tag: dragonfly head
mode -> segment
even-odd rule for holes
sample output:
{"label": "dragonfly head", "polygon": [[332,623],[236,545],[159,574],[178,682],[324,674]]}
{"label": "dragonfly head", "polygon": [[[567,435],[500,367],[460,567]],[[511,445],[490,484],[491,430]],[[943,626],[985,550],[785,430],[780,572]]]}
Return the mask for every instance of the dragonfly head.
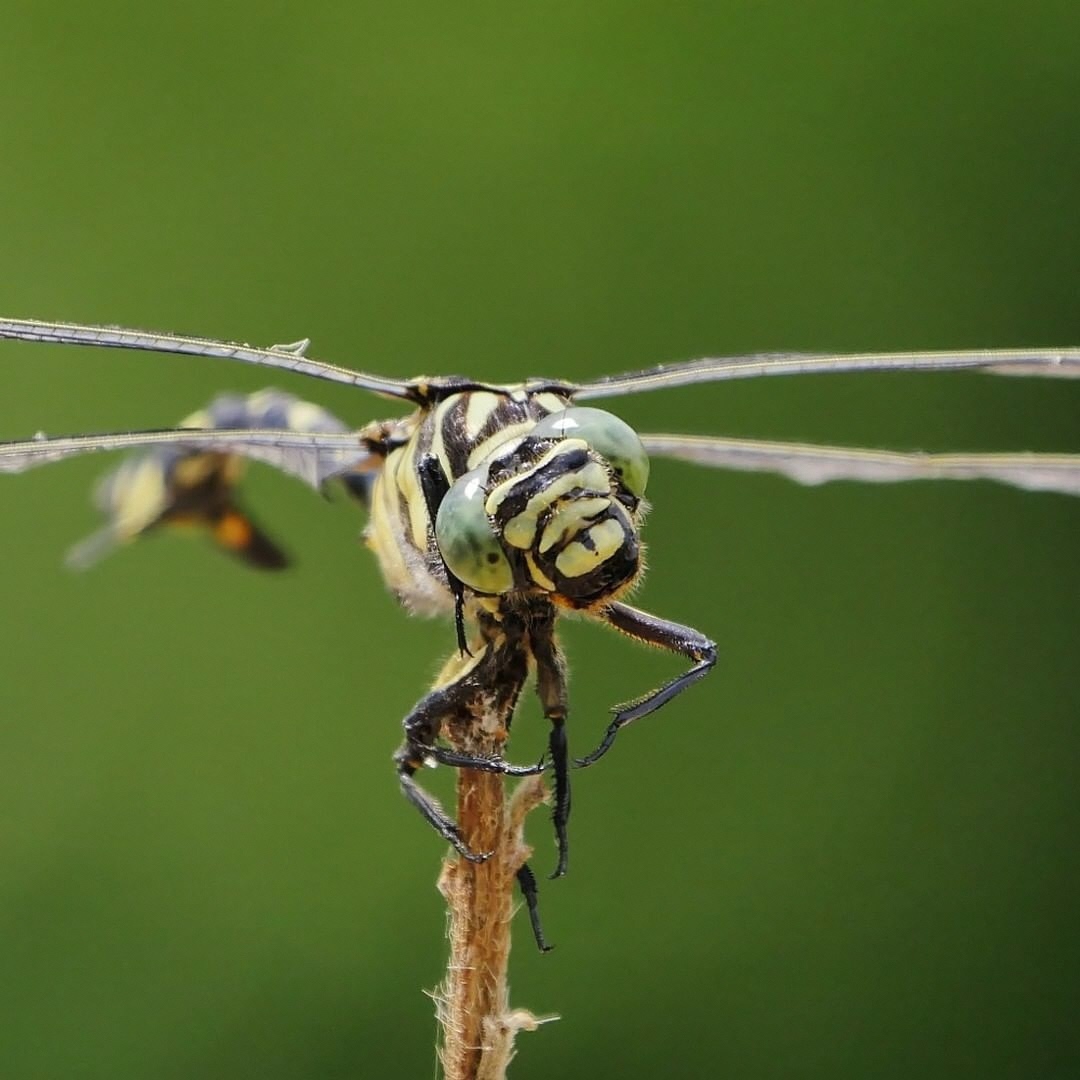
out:
{"label": "dragonfly head", "polygon": [[635,431],[614,415],[592,408],[572,408],[547,416],[519,443],[495,454],[488,462],[457,480],[444,499],[436,519],[436,538],[450,571],[478,592],[496,595],[522,589],[541,590],[567,606],[583,609],[613,598],[636,580],[641,570],[642,547],[638,533],[648,472],[648,458]]}

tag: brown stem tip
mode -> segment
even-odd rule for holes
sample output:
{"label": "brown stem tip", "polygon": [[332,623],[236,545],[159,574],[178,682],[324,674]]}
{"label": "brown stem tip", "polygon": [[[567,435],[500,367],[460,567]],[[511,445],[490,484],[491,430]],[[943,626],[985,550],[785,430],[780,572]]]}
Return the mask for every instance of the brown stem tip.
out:
{"label": "brown stem tip", "polygon": [[447,902],[450,955],[445,980],[434,995],[443,1035],[440,1057],[447,1080],[501,1080],[514,1053],[514,1041],[519,1030],[531,1031],[556,1016],[538,1017],[523,1009],[510,1009],[507,977],[516,874],[532,852],[524,841],[523,828],[526,815],[550,797],[541,776],[531,776],[522,781],[507,800],[504,778],[497,774],[462,769],[458,778],[458,824],[471,850],[493,852],[484,863],[474,863],[458,857],[445,861],[438,885]]}

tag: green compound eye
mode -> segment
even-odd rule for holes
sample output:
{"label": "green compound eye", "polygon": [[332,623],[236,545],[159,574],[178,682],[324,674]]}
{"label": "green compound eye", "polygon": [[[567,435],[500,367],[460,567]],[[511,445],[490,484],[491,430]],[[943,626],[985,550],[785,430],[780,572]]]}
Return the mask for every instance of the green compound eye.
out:
{"label": "green compound eye", "polygon": [[586,407],[575,407],[548,415],[532,429],[532,436],[544,438],[577,438],[583,440],[610,464],[629,492],[640,498],[644,496],[649,474],[649,459],[637,433],[621,419],[603,410]]}
{"label": "green compound eye", "polygon": [[465,474],[454,483],[443,499],[436,516],[435,535],[442,556],[449,570],[466,585],[480,593],[499,594],[511,591],[514,583],[510,564],[492,528],[484,508],[486,469],[482,468]]}

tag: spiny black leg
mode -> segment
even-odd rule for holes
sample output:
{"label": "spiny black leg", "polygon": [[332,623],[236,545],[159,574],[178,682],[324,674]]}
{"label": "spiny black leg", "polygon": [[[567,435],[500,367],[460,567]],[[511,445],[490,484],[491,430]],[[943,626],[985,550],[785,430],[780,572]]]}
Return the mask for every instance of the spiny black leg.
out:
{"label": "spiny black leg", "polygon": [[436,741],[445,723],[451,723],[467,715],[481,693],[486,693],[496,669],[501,672],[503,691],[508,694],[511,708],[527,670],[523,656],[518,675],[503,657],[497,657],[486,646],[478,659],[465,665],[465,670],[457,679],[428,692],[404,719],[405,739],[394,758],[402,792],[429,824],[461,854],[472,861],[484,861],[491,853],[478,854],[469,849],[456,825],[435,799],[416,782],[413,774],[430,760],[460,767],[518,776],[530,775],[543,770],[543,765],[515,766],[494,757],[478,757],[438,745]]}
{"label": "spiny black leg", "polygon": [[508,776],[517,777],[534,775],[545,771],[546,763],[542,760],[534,765],[515,765],[497,757],[481,757],[441,746],[431,746],[427,752],[429,757],[438,763],[458,768],[465,768],[497,773]]}
{"label": "spiny black leg", "polygon": [[552,725],[549,737],[549,751],[555,775],[555,795],[552,815],[558,850],[557,866],[550,876],[554,878],[563,876],[567,872],[568,858],[568,840],[567,827],[571,806],[568,745],[566,732],[567,696],[565,665],[554,636],[554,619],[535,616],[531,628],[531,644],[536,666],[537,691],[544,713]]}
{"label": "spiny black leg", "polygon": [[575,759],[576,767],[585,767],[594,763],[610,749],[619,730],[634,720],[651,714],[695,683],[706,676],[716,663],[717,651],[715,644],[696,630],[649,614],[620,603],[614,603],[601,613],[601,617],[611,625],[637,640],[675,652],[695,662],[693,667],[644,696],[616,707],[613,718],[597,748],[583,758]]}
{"label": "spiny black leg", "polygon": [[413,778],[416,766],[404,759],[401,751],[396,757],[399,781],[403,793],[408,800],[421,814],[428,823],[463,857],[472,862],[480,863],[490,858],[492,852],[477,853],[472,851],[465,842],[456,823],[445,813],[438,801],[417,784]]}
{"label": "spiny black leg", "polygon": [[400,787],[406,798],[421,814],[427,822],[465,858],[477,862],[486,860],[491,853],[477,853],[472,851],[465,842],[457,825],[445,812],[436,799],[423,789],[414,779],[415,772],[434,754],[435,742],[444,720],[453,717],[474,690],[466,678],[431,691],[422,698],[404,720],[405,741],[394,756]]}
{"label": "spiny black leg", "polygon": [[566,875],[568,858],[568,846],[567,827],[571,806],[571,797],[569,777],[569,758],[564,716],[553,716],[549,740],[549,750],[554,770],[555,786],[555,793],[552,817],[556,835],[558,854],[557,867],[550,876],[553,879]]}
{"label": "spiny black leg", "polygon": [[[430,523],[434,527],[439,507],[450,486],[438,460],[434,455],[427,455],[418,464],[418,471]],[[440,557],[450,590],[454,597],[454,620],[458,648],[461,655],[472,655],[467,646],[464,622],[464,585],[449,569]]]}
{"label": "spiny black leg", "polygon": [[528,864],[523,864],[517,872],[516,877],[526,905],[534,938],[541,953],[550,951],[554,947],[547,943],[543,933],[538,907],[538,893],[536,877]]}

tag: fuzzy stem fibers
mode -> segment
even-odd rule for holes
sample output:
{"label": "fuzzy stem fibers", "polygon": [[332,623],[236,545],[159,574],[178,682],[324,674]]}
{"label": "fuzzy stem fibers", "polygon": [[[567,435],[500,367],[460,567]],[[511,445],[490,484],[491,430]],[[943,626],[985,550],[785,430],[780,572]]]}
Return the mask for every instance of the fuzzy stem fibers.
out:
{"label": "fuzzy stem fibers", "polygon": [[[447,902],[450,954],[445,979],[435,996],[442,1033],[440,1056],[446,1080],[502,1080],[514,1052],[514,1040],[518,1030],[534,1030],[542,1021],[526,1010],[509,1008],[507,976],[517,871],[531,854],[522,837],[526,814],[548,798],[541,776],[526,777],[507,799],[505,778],[499,774],[461,769],[457,781],[457,822],[471,850],[494,853],[481,864],[456,857],[445,861],[438,885]],[[455,745],[471,754],[500,754],[505,737],[504,717],[489,714],[455,734]]]}

